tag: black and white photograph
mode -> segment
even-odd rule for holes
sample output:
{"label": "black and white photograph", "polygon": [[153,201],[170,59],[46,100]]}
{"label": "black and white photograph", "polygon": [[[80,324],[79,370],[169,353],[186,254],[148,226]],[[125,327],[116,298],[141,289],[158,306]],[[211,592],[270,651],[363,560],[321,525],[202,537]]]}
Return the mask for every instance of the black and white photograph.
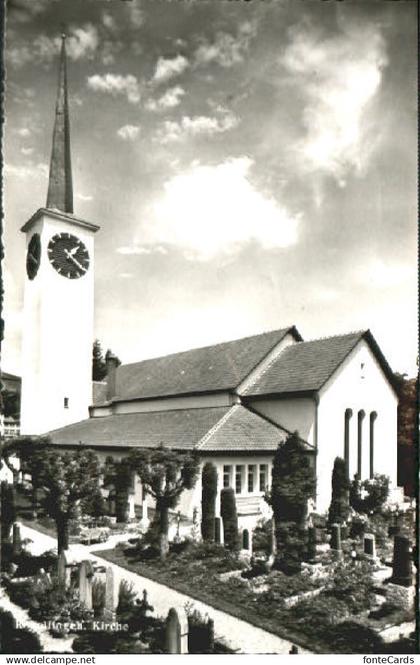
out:
{"label": "black and white photograph", "polygon": [[418,652],[418,289],[418,2],[409,0],[3,0],[3,17],[0,458],[0,654],[57,654],[57,664],[104,665],[107,656],[176,654],[304,656],[358,654],[357,662],[414,662]]}

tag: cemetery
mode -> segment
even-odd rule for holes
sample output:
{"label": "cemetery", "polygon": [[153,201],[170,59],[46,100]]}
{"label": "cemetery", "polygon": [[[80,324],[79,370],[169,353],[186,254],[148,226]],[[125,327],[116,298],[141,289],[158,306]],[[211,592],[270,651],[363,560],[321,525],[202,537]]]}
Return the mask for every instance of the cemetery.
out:
{"label": "cemetery", "polygon": [[[232,488],[221,489],[221,518],[214,518],[214,474],[209,466],[202,470],[202,502],[191,523],[182,519],[176,505],[184,486],[177,481],[179,469],[188,469],[188,486],[195,482],[200,469],[194,460],[160,450],[160,473],[167,474],[166,462],[178,491],[175,495],[169,482],[165,509],[145,510],[128,520],[128,511],[120,510],[126,521],[95,513],[85,499],[98,487],[91,481],[100,474],[92,453],[87,451],[39,456],[38,466],[55,464],[56,470],[38,490],[38,507],[31,523],[26,504],[25,522],[36,527],[43,519],[47,533],[58,536],[57,549],[35,556],[22,538],[17,497],[24,495],[19,479],[13,485],[2,482],[1,495],[2,525],[2,587],[12,603],[25,609],[30,619],[47,628],[52,640],[71,636],[71,651],[81,653],[226,653],[233,652],[214,633],[213,619],[199,614],[193,606],[195,600],[268,631],[301,648],[317,653],[414,653],[415,554],[413,550],[415,513],[412,501],[399,505],[388,502],[388,479],[380,475],[361,484],[357,477],[351,483],[343,472],[343,460],[337,457],[332,477],[332,498],[328,514],[317,514],[312,506],[313,479],[297,438],[292,436],[278,449],[274,458],[272,484],[265,497],[274,515],[246,533],[239,531],[235,495]],[[156,615],[146,591],[140,599],[128,581],[116,578],[112,564],[181,592],[191,599],[192,607],[169,607],[165,616]],[[74,505],[66,491],[66,503],[60,502],[60,513],[51,501],[58,472],[65,480],[69,467],[78,480]],[[95,550],[95,538],[80,538],[86,528],[122,537],[112,548]],[[78,546],[87,556],[74,560],[71,543],[76,530]]]}

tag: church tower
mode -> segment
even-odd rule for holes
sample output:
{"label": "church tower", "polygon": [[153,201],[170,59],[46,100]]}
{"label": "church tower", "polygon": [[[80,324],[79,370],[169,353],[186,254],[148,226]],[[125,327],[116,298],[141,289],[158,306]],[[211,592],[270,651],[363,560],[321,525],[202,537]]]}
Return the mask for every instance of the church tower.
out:
{"label": "church tower", "polygon": [[43,434],[55,428],[79,421],[88,417],[88,408],[92,400],[91,360],[92,356],[94,296],[94,235],[99,227],[74,215],[70,144],[70,131],[68,101],[65,35],[62,35],[59,76],[47,199],[46,206],[37,210],[21,229],[26,235],[26,269],[22,350],[21,432],[29,435]]}

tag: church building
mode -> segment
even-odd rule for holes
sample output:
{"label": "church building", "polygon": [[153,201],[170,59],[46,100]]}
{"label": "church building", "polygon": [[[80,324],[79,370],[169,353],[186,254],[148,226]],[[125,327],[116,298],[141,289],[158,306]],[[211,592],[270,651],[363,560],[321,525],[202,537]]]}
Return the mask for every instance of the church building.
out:
{"label": "church building", "polygon": [[[377,474],[389,475],[395,499],[397,495],[397,398],[392,371],[369,329],[305,342],[294,325],[258,335],[117,367],[115,358],[108,356],[108,375],[105,383],[91,383],[94,292],[94,239],[99,227],[74,215],[73,206],[65,40],[63,36],[47,203],[22,227],[27,239],[27,252],[24,308],[21,434],[37,435],[48,434],[52,443],[67,450],[82,445],[95,450],[101,459],[123,457],[132,447],[153,448],[162,444],[179,451],[197,449],[201,462],[212,461],[218,471],[218,489],[231,486],[235,490],[240,529],[250,531],[269,509],[262,496],[270,483],[273,452],[292,431],[298,431],[316,468],[316,511],[327,511],[331,496],[331,475],[335,457],[344,457],[350,477],[357,473],[362,480]],[[201,481],[181,496],[179,510],[188,520],[201,507]],[[139,480],[134,480],[131,495],[131,513],[149,498],[144,496]]]}

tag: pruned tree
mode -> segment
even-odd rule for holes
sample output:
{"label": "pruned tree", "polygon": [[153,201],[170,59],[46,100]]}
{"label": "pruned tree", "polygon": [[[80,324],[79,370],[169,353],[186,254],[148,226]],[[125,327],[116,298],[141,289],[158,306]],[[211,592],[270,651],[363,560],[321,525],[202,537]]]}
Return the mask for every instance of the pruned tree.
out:
{"label": "pruned tree", "polygon": [[151,450],[136,449],[131,452],[129,459],[132,467],[140,477],[144,490],[154,498],[156,503],[156,513],[159,536],[160,557],[165,559],[169,551],[168,533],[169,529],[169,510],[175,508],[183,491],[192,489],[196,482],[199,471],[199,463],[196,451],[183,453],[166,448],[162,444],[159,448]]}
{"label": "pruned tree", "polygon": [[112,456],[108,456],[103,467],[103,484],[105,488],[113,488],[115,495],[115,505],[117,522],[127,522],[128,518],[128,503],[129,491],[133,478],[133,469],[127,457],[120,460],[115,460]]}
{"label": "pruned tree", "polygon": [[306,449],[297,432],[293,432],[287,439],[284,444],[280,444],[276,451],[273,461],[271,490],[266,492],[265,499],[272,508],[273,512],[276,546],[276,557],[275,566],[287,574],[292,574],[300,570],[300,565],[307,555],[307,538],[306,521],[308,500],[314,496],[316,485],[314,471]]}
{"label": "pruned tree", "polygon": [[63,451],[54,446],[48,445],[48,441],[44,439],[40,446],[34,437],[32,449],[32,483],[38,488],[43,490],[42,504],[46,514],[54,520],[57,532],[57,542],[58,552],[68,549],[69,541],[69,521],[77,517],[82,499],[93,495],[99,490],[100,468],[98,458],[92,451],[81,448],[73,451]]}
{"label": "pruned tree", "polygon": [[349,497],[350,482],[347,473],[345,460],[339,457],[335,458],[332,474],[332,494],[328,517],[328,522],[329,526],[335,523],[341,524],[345,523],[349,515],[350,510]]}
{"label": "pruned tree", "polygon": [[201,532],[204,541],[210,542],[214,542],[215,538],[215,517],[216,507],[217,485],[217,469],[211,462],[207,462],[204,466],[202,472],[202,509]]}

